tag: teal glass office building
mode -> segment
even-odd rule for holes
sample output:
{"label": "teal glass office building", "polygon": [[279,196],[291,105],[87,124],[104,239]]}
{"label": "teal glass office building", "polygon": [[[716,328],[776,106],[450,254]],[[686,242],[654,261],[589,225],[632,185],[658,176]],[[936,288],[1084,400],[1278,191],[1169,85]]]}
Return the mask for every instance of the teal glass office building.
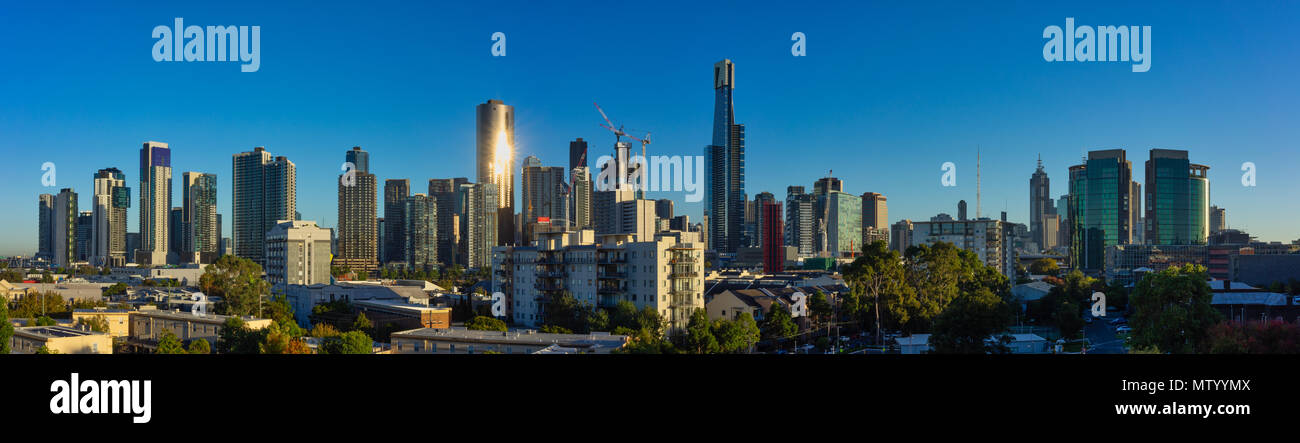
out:
{"label": "teal glass office building", "polygon": [[1146,209],[1145,236],[1147,244],[1164,245],[1196,245],[1205,244],[1209,234],[1209,185],[1207,174],[1209,166],[1190,164],[1186,150],[1152,149],[1145,167],[1146,193]]}

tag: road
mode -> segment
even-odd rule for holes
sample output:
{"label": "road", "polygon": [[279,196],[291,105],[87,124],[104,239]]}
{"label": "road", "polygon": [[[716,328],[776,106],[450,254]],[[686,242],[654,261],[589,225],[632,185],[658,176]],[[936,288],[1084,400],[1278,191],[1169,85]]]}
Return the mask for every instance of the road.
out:
{"label": "road", "polygon": [[1087,353],[1110,354],[1123,354],[1128,352],[1123,342],[1115,335],[1114,326],[1108,323],[1113,317],[1114,313],[1108,313],[1113,316],[1094,318],[1092,324],[1084,325],[1085,337],[1089,339],[1092,344]]}

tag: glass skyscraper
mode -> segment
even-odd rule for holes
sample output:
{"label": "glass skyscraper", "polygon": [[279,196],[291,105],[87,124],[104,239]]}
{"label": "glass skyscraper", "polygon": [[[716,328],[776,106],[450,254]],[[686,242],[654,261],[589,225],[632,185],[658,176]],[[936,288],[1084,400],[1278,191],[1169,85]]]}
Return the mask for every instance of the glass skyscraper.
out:
{"label": "glass skyscraper", "polygon": [[1209,185],[1207,176],[1208,166],[1189,163],[1187,150],[1152,149],[1146,165],[1146,202],[1145,237],[1148,244],[1171,245],[1205,244],[1209,233]]}
{"label": "glass skyscraper", "polygon": [[1069,219],[1072,227],[1071,252],[1074,268],[1084,270],[1100,270],[1104,266],[1105,250],[1110,246],[1131,243],[1134,235],[1132,223],[1137,206],[1131,200],[1140,197],[1132,195],[1131,165],[1122,149],[1090,151],[1086,162],[1081,165],[1072,166],[1069,171]]}
{"label": "glass skyscraper", "polygon": [[745,211],[744,168],[744,125],[736,124],[732,97],[734,86],[734,64],[729,60],[722,60],[714,65],[715,109],[712,142],[705,150],[707,182],[705,215],[709,222],[708,230],[709,248],[724,253],[735,253],[743,241],[743,228]]}

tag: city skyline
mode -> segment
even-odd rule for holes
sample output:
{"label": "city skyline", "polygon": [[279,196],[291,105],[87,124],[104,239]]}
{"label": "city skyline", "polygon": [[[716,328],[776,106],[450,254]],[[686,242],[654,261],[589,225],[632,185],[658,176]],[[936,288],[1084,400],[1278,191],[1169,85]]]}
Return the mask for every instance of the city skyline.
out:
{"label": "city skyline", "polygon": [[[770,192],[783,198],[786,186],[809,186],[833,169],[849,194],[876,192],[889,197],[889,224],[905,219],[922,222],[964,200],[975,202],[975,149],[981,149],[984,216],[1006,210],[1011,221],[1030,224],[1024,188],[1040,152],[1056,198],[1066,193],[1067,170],[1089,151],[1123,147],[1137,163],[1152,148],[1185,149],[1196,162],[1210,166],[1210,204],[1227,209],[1229,228],[1241,228],[1263,240],[1288,242],[1300,236],[1293,223],[1300,209],[1282,205],[1294,180],[1284,166],[1300,163],[1294,145],[1299,130],[1283,117],[1300,93],[1265,79],[1295,77],[1297,62],[1268,57],[1286,50],[1282,34],[1242,47],[1236,20],[1219,20],[1193,30],[1214,8],[1171,16],[1157,14],[1159,5],[1126,6],[1122,19],[1152,24],[1158,36],[1154,68],[1139,74],[1096,66],[1047,64],[1035,59],[1042,27],[1067,17],[1109,17],[1104,7],[1045,7],[1001,16],[958,5],[927,19],[947,30],[931,37],[881,19],[883,15],[921,12],[882,6],[856,6],[877,29],[927,41],[982,27],[983,54],[956,53],[927,63],[921,73],[886,66],[869,72],[829,66],[862,67],[899,57],[909,48],[864,47],[862,35],[836,23],[844,20],[829,13],[755,14],[754,25],[725,28],[735,34],[704,45],[666,30],[643,36],[601,34],[605,38],[672,64],[653,64],[611,79],[583,71],[564,79],[545,64],[548,57],[572,57],[579,67],[596,67],[616,57],[590,54],[600,45],[517,20],[498,23],[476,18],[451,27],[451,17],[477,17],[474,7],[454,6],[439,17],[449,17],[445,52],[435,57],[464,71],[453,73],[430,61],[385,58],[368,68],[312,59],[283,49],[314,39],[348,55],[386,36],[384,23],[410,20],[398,15],[426,10],[358,14],[361,27],[381,34],[350,41],[324,35],[321,26],[289,24],[287,11],[273,9],[248,17],[192,6],[161,12],[123,11],[111,30],[85,23],[86,31],[108,36],[91,44],[99,55],[70,55],[66,61],[19,47],[16,55],[48,70],[48,79],[29,66],[16,66],[1,89],[16,105],[0,110],[0,131],[9,134],[7,153],[32,152],[0,167],[14,182],[0,198],[16,215],[0,222],[0,255],[30,255],[37,251],[37,195],[69,187],[84,197],[76,211],[88,211],[95,171],[116,166],[139,197],[141,171],[131,166],[142,142],[168,143],[174,169],[218,175],[218,213],[232,220],[230,156],[261,146],[298,164],[298,211],[323,227],[336,228],[339,152],[358,145],[370,152],[376,180],[409,179],[418,184],[433,178],[474,176],[474,117],[470,108],[494,98],[516,109],[514,165],[532,154],[546,166],[569,166],[568,144],[581,136],[593,157],[613,151],[613,140],[589,102],[598,100],[616,124],[655,131],[650,155],[697,155],[710,138],[713,105],[709,66],[725,58],[738,64],[737,121],[746,125],[746,194]],[[260,72],[244,74],[210,66],[164,66],[130,55],[147,51],[147,29],[174,16],[203,17],[202,22],[262,23],[265,54]],[[162,113],[133,104],[163,102],[178,92],[207,106]],[[679,213],[701,222],[704,203],[689,203],[673,193],[649,192],[647,198],[673,198]],[[490,58],[488,34],[498,29],[511,36],[509,57]],[[803,28],[809,34],[809,57],[790,57],[788,35]],[[455,88],[378,85],[382,83],[421,84],[411,72],[430,69],[441,84],[464,83]],[[304,88],[325,88],[342,101],[323,95],[273,91],[305,74]],[[84,62],[104,67],[104,78],[64,83]],[[1240,186],[1241,164],[1250,161],[1260,168],[1257,188]],[[958,164],[958,187],[940,187],[942,161]],[[1207,48],[1221,54],[1225,67],[1200,65],[1196,51]],[[57,186],[41,187],[42,162],[57,165]],[[329,86],[359,73],[368,81],[350,92]],[[139,206],[128,210],[128,232],[138,233]],[[56,12],[34,5],[18,12],[38,18]],[[1264,28],[1276,18],[1258,12],[1249,21]],[[649,14],[668,23],[684,23],[654,9]],[[394,108],[372,115],[343,108]],[[404,45],[434,54],[443,45]],[[1133,181],[1146,183],[1142,167],[1133,167]],[[184,199],[173,184],[172,206]],[[29,30],[20,23],[0,35]],[[540,66],[548,70],[530,78],[527,71]],[[1006,84],[1036,78],[1009,91]],[[301,37],[284,31],[307,26]]]}

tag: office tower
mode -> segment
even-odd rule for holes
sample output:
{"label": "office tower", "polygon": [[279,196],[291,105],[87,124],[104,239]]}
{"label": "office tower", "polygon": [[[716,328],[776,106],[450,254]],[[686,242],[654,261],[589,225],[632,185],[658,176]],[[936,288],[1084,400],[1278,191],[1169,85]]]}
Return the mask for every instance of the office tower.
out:
{"label": "office tower", "polygon": [[437,251],[437,214],[439,210],[435,198],[422,193],[418,193],[408,197],[404,210],[403,219],[406,225],[404,229],[406,233],[405,262],[410,269],[419,270],[427,270],[436,266],[438,262]]}
{"label": "office tower", "polygon": [[869,244],[879,240],[889,243],[887,198],[882,194],[871,192],[862,193],[862,245]]}
{"label": "office tower", "polygon": [[813,189],[813,195],[824,195],[829,192],[835,191],[836,192],[843,192],[843,184],[842,180],[837,178],[828,176],[819,179],[815,181]]}
{"label": "office tower", "polygon": [[1213,234],[1226,230],[1226,209],[1216,206],[1211,206],[1209,212],[1209,225],[1210,233]]}
{"label": "office tower", "polygon": [[184,216],[183,207],[172,207],[168,214],[168,263],[172,264],[177,263],[184,248],[183,246],[185,242]]}
{"label": "office tower", "polygon": [[496,240],[500,245],[513,243],[516,229],[514,225],[515,204],[514,199],[515,190],[513,173],[514,169],[514,151],[515,143],[513,107],[505,104],[499,100],[489,100],[476,107],[477,119],[476,144],[477,150],[476,161],[477,173],[476,182],[482,184],[493,184],[497,194],[493,199],[497,205]]}
{"label": "office tower", "polygon": [[861,251],[860,243],[862,238],[861,205],[862,201],[860,197],[848,193],[837,191],[831,191],[827,196],[827,249],[833,257],[853,256]]}
{"label": "office tower", "polygon": [[336,266],[344,266],[363,275],[371,273],[378,269],[378,245],[380,241],[376,224],[377,204],[377,177],[368,170],[369,160],[369,153],[358,146],[345,152],[345,161],[355,165],[353,180],[347,181],[343,175],[339,175],[338,190],[338,221]]}
{"label": "office tower", "polygon": [[570,207],[570,225],[575,229],[594,229],[593,216],[593,185],[589,168],[584,166],[580,166],[571,170],[572,186],[572,197],[573,201]]}
{"label": "office tower", "polygon": [[670,199],[660,199],[655,201],[655,212],[657,217],[661,219],[670,219],[674,218],[674,202]]}
{"label": "office tower", "polygon": [[94,177],[94,199],[92,203],[93,225],[90,263],[95,266],[121,267],[125,265],[128,259],[126,245],[127,212],[130,204],[130,193],[125,181],[125,175],[115,167],[98,170]]}
{"label": "office tower", "polygon": [[[769,192],[762,192],[754,196],[753,200],[746,204],[753,209],[746,212],[752,214],[753,222],[747,222],[751,228],[747,229],[751,237],[748,247],[763,248],[762,242],[766,238],[765,227],[762,217],[763,203],[778,203],[774,195]],[[783,240],[784,234],[782,231],[781,235]]]}
{"label": "office tower", "polygon": [[689,219],[689,215],[681,215],[675,217],[670,220],[668,228],[669,230],[688,231],[692,231],[692,226]]}
{"label": "office tower", "polygon": [[330,267],[330,245],[333,234],[331,229],[318,227],[314,221],[282,220],[267,231],[264,243],[266,250],[263,256],[266,262],[266,281],[271,284],[273,292],[285,293],[288,285],[300,285],[329,284],[331,280]]}
{"label": "office tower", "polygon": [[912,222],[906,218],[893,224],[890,229],[890,249],[898,252],[900,256],[905,254],[907,249],[912,246],[912,233],[914,226]]}
{"label": "office tower", "polygon": [[215,235],[217,239],[217,256],[218,260],[222,256],[228,254],[227,249],[228,246],[227,239],[224,235],[223,224],[223,216],[220,214],[216,214],[216,220]]}
{"label": "office tower", "polygon": [[759,200],[761,204],[761,246],[763,254],[764,273],[782,273],[785,259],[784,234],[782,224],[782,211],[781,204],[773,199]]}
{"label": "office tower", "polygon": [[1059,231],[1061,223],[1061,216],[1058,214],[1042,215],[1041,226],[1041,236],[1043,243],[1039,244],[1040,250],[1050,250],[1054,248],[1058,245]]}
{"label": "office tower", "polygon": [[385,183],[384,206],[384,217],[386,224],[384,241],[385,245],[385,251],[384,264],[405,262],[406,253],[405,249],[406,239],[404,215],[406,202],[410,195],[409,179],[386,179]]}
{"label": "office tower", "polygon": [[958,219],[960,221],[967,221],[967,204],[965,200],[960,200],[957,207]]}
{"label": "office tower", "polygon": [[40,194],[38,198],[38,251],[35,257],[49,260],[53,260],[53,232],[55,195],[50,194]]}
{"label": "office tower", "polygon": [[460,177],[445,179],[430,179],[428,183],[428,195],[434,199],[437,209],[436,213],[437,221],[436,237],[437,247],[437,261],[441,264],[449,266],[462,261],[457,259],[458,245],[460,241],[459,216],[461,210],[458,206],[457,191],[461,185],[469,183],[468,178]]}
{"label": "office tower", "polygon": [[593,220],[595,232],[599,236],[619,233],[621,222],[619,206],[622,202],[635,200],[635,192],[630,188],[602,191],[593,192]]}
{"label": "office tower", "polygon": [[140,194],[139,229],[141,237],[141,244],[134,261],[141,265],[167,265],[167,255],[170,244],[169,227],[172,191],[172,169],[170,163],[170,149],[166,143],[154,142],[144,142],[140,155]]}
{"label": "office tower", "polygon": [[460,217],[463,242],[461,255],[465,258],[465,267],[469,269],[477,269],[491,265],[492,248],[498,245],[497,235],[500,231],[498,225],[500,210],[496,198],[500,195],[495,183],[473,183],[461,185],[458,191],[459,206],[463,211]]}
{"label": "office tower", "polygon": [[[669,334],[683,333],[691,313],[704,307],[704,248],[695,232],[670,231],[654,234],[652,238],[630,240],[595,237],[588,231],[539,233],[536,247],[496,247],[492,252],[492,291],[506,294],[514,325],[532,327],[542,325],[547,302],[556,295],[568,293],[578,304],[610,308],[624,301],[632,303],[637,310],[648,309],[655,311],[665,322],[665,332]],[[642,199],[647,205],[652,214],[653,202]]]}
{"label": "office tower", "polygon": [[535,225],[552,225],[567,227],[569,208],[569,185],[566,179],[565,169],[561,167],[543,166],[537,157],[530,156],[525,159],[522,171],[522,204],[521,212],[523,235],[523,245],[530,244],[533,237],[533,232]]}
{"label": "office tower", "polygon": [[80,211],[77,217],[76,224],[76,252],[75,257],[78,262],[89,261],[89,257],[91,245],[91,238],[93,230],[93,211]]}
{"label": "office tower", "polygon": [[296,207],[296,166],[284,156],[274,157],[262,147],[257,147],[252,151],[235,154],[232,159],[233,169],[232,201],[233,217],[233,255],[253,260],[265,267],[266,234],[281,222],[301,219]]}
{"label": "office tower", "polygon": [[1042,224],[1043,217],[1053,213],[1052,206],[1052,200],[1050,196],[1050,181],[1039,156],[1036,172],[1031,175],[1030,184],[1030,203],[1029,208],[1030,228],[1032,240],[1045,250],[1048,241],[1044,235]]}
{"label": "office tower", "polygon": [[214,173],[184,172],[182,176],[183,192],[183,209],[182,234],[184,238],[180,251],[182,255],[181,262],[188,263],[207,264],[214,263],[221,255],[220,246],[221,232],[220,217],[217,213],[217,177]]}
{"label": "office tower", "polygon": [[137,252],[140,250],[141,238],[139,233],[131,232],[126,233],[126,256],[129,259],[136,256]]}
{"label": "office tower", "polygon": [[734,63],[724,59],[714,65],[715,112],[713,125],[712,144],[705,148],[706,178],[705,214],[708,219],[708,233],[709,248],[721,253],[736,253],[742,243],[745,189],[744,125],[736,124],[733,100],[734,77]]}
{"label": "office tower", "polygon": [[76,260],[78,211],[78,197],[72,188],[63,188],[54,198],[51,221],[52,229],[52,263],[61,267],[68,267]]}
{"label": "office tower", "polygon": [[581,167],[588,167],[588,162],[587,155],[588,149],[587,142],[580,137],[570,142],[569,147],[569,161],[568,170],[572,171],[573,169]]}
{"label": "office tower", "polygon": [[1145,166],[1146,196],[1145,236],[1147,244],[1158,245],[1178,245],[1205,244],[1209,234],[1209,185],[1207,174],[1209,167],[1190,163],[1186,150],[1152,149]]}
{"label": "office tower", "polygon": [[1106,247],[1132,243],[1134,236],[1132,221],[1132,198],[1140,198],[1132,195],[1131,165],[1122,149],[1090,151],[1084,164],[1072,166],[1069,170],[1070,192],[1068,217],[1070,221],[1072,266],[1077,269],[1093,271],[1103,269]]}
{"label": "office tower", "polygon": [[814,238],[817,217],[814,212],[815,200],[813,194],[806,194],[803,186],[788,186],[787,191],[787,197],[785,203],[785,245],[796,247],[799,255],[805,257],[811,257],[815,252]]}

